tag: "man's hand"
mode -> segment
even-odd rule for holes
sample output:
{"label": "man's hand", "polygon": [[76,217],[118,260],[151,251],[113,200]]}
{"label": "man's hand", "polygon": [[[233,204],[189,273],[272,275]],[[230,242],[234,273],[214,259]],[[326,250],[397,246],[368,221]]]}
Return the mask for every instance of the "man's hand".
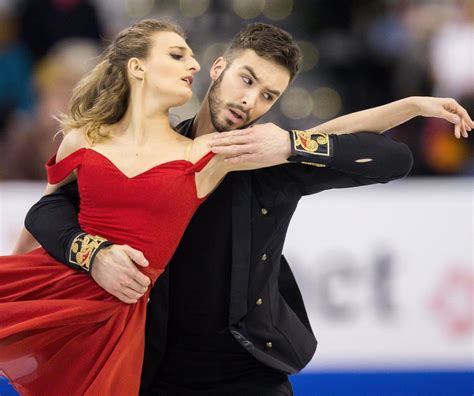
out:
{"label": "man's hand", "polygon": [[225,162],[232,163],[241,163],[245,162],[274,165],[287,162],[287,159],[290,155],[290,141],[289,132],[272,123],[268,123],[257,125],[245,129],[219,133],[216,133],[210,143],[212,152],[226,156]]}
{"label": "man's hand", "polygon": [[474,127],[474,123],[466,110],[458,104],[456,100],[449,98],[419,97],[414,97],[415,104],[417,107],[420,115],[426,117],[433,117],[442,118],[454,124],[454,133],[457,139],[463,137],[468,139],[468,131],[471,131]]}
{"label": "man's hand", "polygon": [[100,250],[95,257],[91,273],[92,278],[105,290],[123,302],[129,304],[136,303],[144,294],[152,282],[148,277],[138,270],[135,264],[145,267],[149,265],[143,253],[126,245],[112,245]]}

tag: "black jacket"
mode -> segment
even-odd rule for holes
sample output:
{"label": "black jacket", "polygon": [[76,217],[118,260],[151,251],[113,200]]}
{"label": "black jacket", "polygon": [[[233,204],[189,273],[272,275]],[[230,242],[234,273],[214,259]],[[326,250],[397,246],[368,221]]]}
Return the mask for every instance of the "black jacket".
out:
{"label": "black jacket", "polygon": [[[406,145],[394,141],[383,135],[363,132],[346,135],[331,135],[331,157],[327,157],[324,168],[294,163],[251,171],[229,173],[233,187],[232,206],[232,261],[229,318],[229,330],[242,346],[264,364],[288,374],[296,373],[310,361],[315,351],[317,343],[312,331],[299,290],[289,266],[282,254],[286,233],[300,197],[335,188],[344,188],[386,182],[406,176],[412,167],[413,160],[411,152]],[[52,194],[44,197],[29,211],[24,224],[50,254],[65,263],[66,249],[69,239],[81,231],[77,219],[77,186],[73,182]],[[166,345],[167,310],[169,274],[166,270],[156,283],[151,295],[147,323],[147,341],[154,350],[153,359],[148,363],[145,356],[143,385],[151,381],[157,366],[159,355],[164,353]],[[192,119],[179,126],[184,135],[190,132]],[[314,240],[325,225],[314,226]],[[355,160],[368,158],[372,161],[359,163]],[[70,202],[75,202],[76,208]]]}

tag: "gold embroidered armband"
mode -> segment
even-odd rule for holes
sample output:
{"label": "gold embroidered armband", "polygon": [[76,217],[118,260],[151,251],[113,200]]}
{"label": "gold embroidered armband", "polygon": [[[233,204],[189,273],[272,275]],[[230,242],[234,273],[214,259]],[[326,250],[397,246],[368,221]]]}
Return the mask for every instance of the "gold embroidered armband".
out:
{"label": "gold embroidered armband", "polygon": [[298,162],[314,166],[325,167],[332,154],[331,140],[328,134],[320,132],[311,132],[299,130],[290,130],[291,154],[287,161]]}
{"label": "gold embroidered armband", "polygon": [[83,233],[81,233],[74,238],[70,244],[69,253],[69,263],[74,266],[78,266],[87,273],[90,273],[94,257],[99,251],[99,250],[113,244],[107,240],[99,236]]}

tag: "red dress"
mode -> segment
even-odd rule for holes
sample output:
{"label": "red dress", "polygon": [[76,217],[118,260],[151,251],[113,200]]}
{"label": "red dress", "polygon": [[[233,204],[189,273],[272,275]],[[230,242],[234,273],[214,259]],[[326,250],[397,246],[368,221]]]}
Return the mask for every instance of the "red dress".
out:
{"label": "red dress", "polygon": [[[0,375],[6,376],[21,395],[60,395],[129,396],[138,394],[144,347],[144,330],[147,300],[150,289],[136,304],[125,304],[106,292],[87,274],[76,271],[57,261],[40,248],[27,254],[0,257]],[[186,227],[195,211],[205,198],[197,198],[195,176],[210,160],[214,154],[209,152],[195,164],[185,160],[175,160],[158,165],[133,177],[127,177],[106,157],[91,149],[81,148],[56,164],[54,156],[47,164],[48,179],[51,184],[59,183],[76,168],[81,203],[79,221],[83,231],[104,237],[117,244],[127,244],[143,252],[150,264],[147,268],[137,267],[155,282],[163,271],[173,254]]]}

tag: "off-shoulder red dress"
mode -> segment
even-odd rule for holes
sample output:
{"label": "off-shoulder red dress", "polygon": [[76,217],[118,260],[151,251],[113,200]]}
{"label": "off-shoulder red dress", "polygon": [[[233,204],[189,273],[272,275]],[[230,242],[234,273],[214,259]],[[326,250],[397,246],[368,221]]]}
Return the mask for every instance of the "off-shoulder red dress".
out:
{"label": "off-shoulder red dress", "polygon": [[[135,304],[125,304],[106,292],[87,274],[78,272],[57,261],[40,248],[27,254],[0,257],[0,375],[6,376],[21,395],[100,395],[129,396],[138,394],[144,347],[144,330],[148,292]],[[150,263],[147,268],[139,267],[154,283],[163,271],[173,254],[186,227],[195,211],[205,198],[197,198],[195,173],[201,171],[214,155],[211,151],[194,164],[185,160],[176,160],[160,164],[133,177],[127,177],[107,157],[92,149],[82,148],[55,164],[55,156],[46,165],[49,183],[56,184],[76,169],[81,202],[79,219],[82,229],[89,233],[102,236],[117,244],[127,244],[143,252]]]}

